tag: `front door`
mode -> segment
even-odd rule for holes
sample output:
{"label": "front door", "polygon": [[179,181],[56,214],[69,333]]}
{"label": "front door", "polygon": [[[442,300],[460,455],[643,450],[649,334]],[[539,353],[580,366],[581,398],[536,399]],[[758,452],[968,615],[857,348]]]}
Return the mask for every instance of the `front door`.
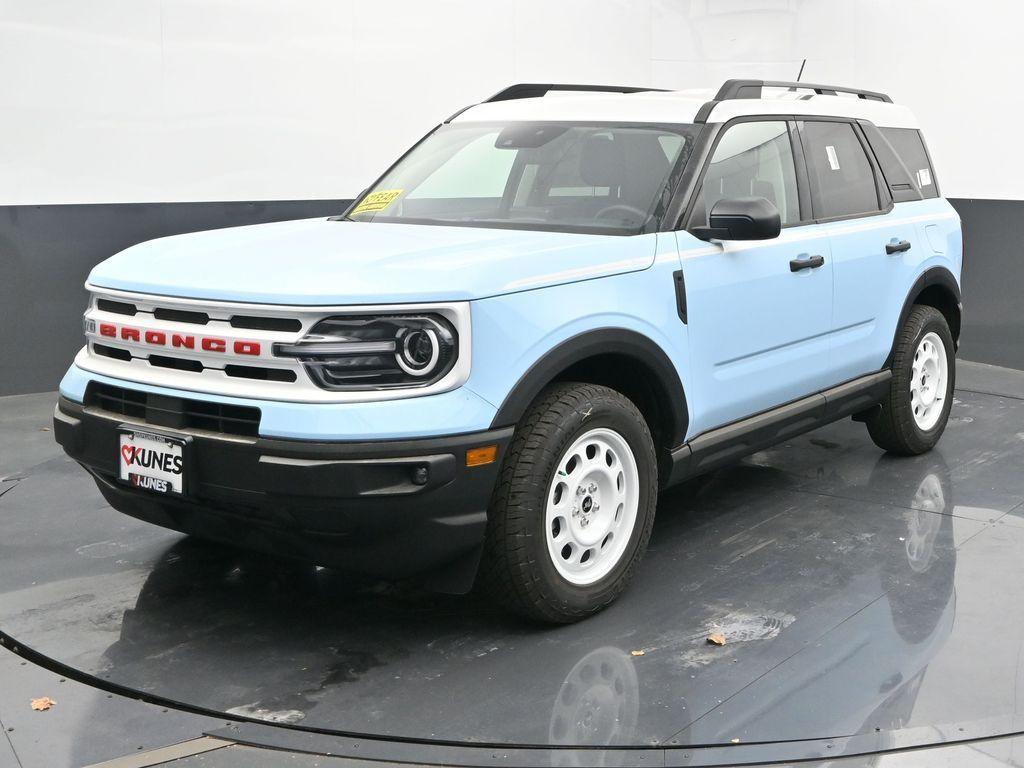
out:
{"label": "front door", "polygon": [[791,135],[786,121],[740,121],[726,128],[720,137],[701,183],[689,225],[706,224],[707,213],[717,200],[727,197],[761,196],[778,207],[784,228],[778,238],[766,241],[704,242],[681,230],[677,239],[687,298],[692,380],[686,383],[691,414],[689,437],[822,390],[829,385],[829,335],[832,319],[833,269],[827,228],[809,221],[810,211],[801,211]]}

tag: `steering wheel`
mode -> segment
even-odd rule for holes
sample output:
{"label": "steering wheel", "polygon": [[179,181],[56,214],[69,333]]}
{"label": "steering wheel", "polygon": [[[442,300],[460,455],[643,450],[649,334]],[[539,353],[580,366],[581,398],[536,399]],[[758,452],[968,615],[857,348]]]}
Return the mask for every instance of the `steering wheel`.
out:
{"label": "steering wheel", "polygon": [[618,203],[605,207],[596,213],[595,218],[600,219],[613,212],[618,211],[623,211],[635,215],[641,221],[647,217],[647,212],[629,204]]}

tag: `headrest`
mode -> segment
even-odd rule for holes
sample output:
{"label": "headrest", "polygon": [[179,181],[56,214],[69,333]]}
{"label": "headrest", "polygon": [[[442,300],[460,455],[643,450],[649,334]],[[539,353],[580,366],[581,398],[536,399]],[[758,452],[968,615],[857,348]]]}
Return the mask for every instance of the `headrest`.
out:
{"label": "headrest", "polygon": [[583,142],[580,160],[580,176],[587,185],[598,187],[619,187],[623,181],[625,169],[624,151],[622,143],[605,134],[593,134]]}

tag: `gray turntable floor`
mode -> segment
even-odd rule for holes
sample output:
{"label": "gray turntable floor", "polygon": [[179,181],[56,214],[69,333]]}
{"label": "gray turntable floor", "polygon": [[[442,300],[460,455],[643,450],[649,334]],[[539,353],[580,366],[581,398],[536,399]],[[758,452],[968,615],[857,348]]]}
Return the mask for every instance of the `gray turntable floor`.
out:
{"label": "gray turntable floor", "polygon": [[[752,456],[740,464],[663,494],[650,550],[633,587],[608,611],[579,625],[552,629],[527,625],[495,610],[480,598],[431,595],[413,587],[360,581],[329,570],[287,564],[193,540],[125,517],[108,508],[83,470],[64,458],[47,431],[53,395],[0,398],[0,630],[36,651],[88,673],[128,687],[224,713],[323,729],[437,740],[547,745],[671,745],[789,740],[928,731],[936,742],[1019,731],[1024,710],[1024,392],[1024,375],[975,365],[964,369],[949,428],[935,452],[909,460],[884,456],[870,442],[862,425],[845,421]],[[727,636],[723,647],[706,644],[712,631]]]}

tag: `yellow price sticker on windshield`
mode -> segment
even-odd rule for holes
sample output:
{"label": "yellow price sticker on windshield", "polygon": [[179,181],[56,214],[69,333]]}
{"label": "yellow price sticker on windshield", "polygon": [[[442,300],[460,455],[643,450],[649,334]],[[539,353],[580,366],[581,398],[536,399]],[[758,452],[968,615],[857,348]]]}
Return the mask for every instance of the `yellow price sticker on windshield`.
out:
{"label": "yellow price sticker on windshield", "polygon": [[392,189],[390,190],[382,190],[373,192],[366,196],[362,200],[352,212],[353,214],[368,213],[377,213],[383,211],[401,195],[404,189]]}

